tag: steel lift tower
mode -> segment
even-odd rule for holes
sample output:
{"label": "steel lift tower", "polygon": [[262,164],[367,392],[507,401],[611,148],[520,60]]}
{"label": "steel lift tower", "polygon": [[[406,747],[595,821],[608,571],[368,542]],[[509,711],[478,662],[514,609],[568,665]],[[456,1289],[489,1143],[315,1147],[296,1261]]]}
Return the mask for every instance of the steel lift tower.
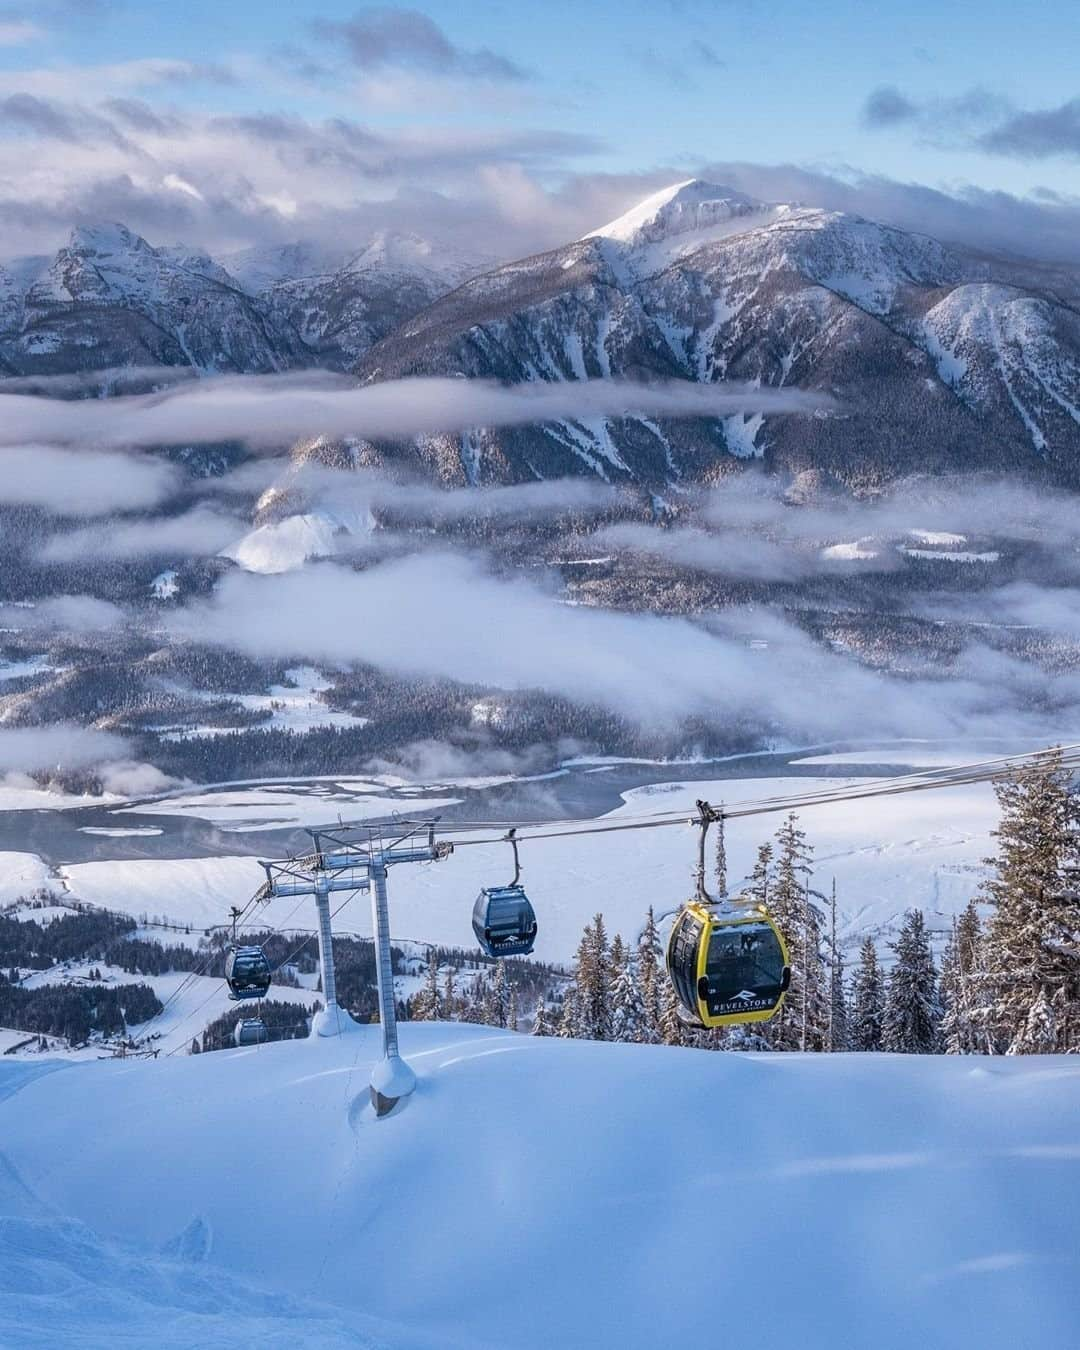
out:
{"label": "steel lift tower", "polygon": [[268,878],[259,892],[258,899],[313,895],[316,902],[324,1009],[316,1018],[313,1031],[321,1037],[334,1036],[356,1025],[337,1001],[329,897],[334,892],[368,890],[371,896],[383,1057],[373,1071],[369,1088],[376,1115],[387,1116],[415,1087],[415,1074],[399,1054],[390,940],[387,879],[388,869],[395,864],[439,861],[454,851],[451,843],[434,840],[435,822],[395,822],[392,839],[386,826],[345,825],[309,832],[314,847],[311,853],[281,861],[261,862]]}

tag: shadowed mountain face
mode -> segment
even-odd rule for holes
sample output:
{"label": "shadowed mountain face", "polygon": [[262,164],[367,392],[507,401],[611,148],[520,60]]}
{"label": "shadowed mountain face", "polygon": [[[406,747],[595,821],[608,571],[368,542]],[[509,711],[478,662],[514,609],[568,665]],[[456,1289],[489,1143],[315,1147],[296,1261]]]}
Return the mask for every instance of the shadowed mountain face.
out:
{"label": "shadowed mountain face", "polygon": [[847,215],[754,200],[721,187],[693,180],[664,190],[590,235],[548,253],[491,268],[480,259],[449,256],[415,236],[382,234],[352,253],[299,245],[248,251],[219,261],[182,247],[155,248],[120,226],[80,227],[54,259],[23,260],[0,269],[0,370],[31,375],[162,364],[215,372],[260,372],[319,366],[352,371],[363,380],[446,374],[514,382],[597,378],[735,380],[829,391],[840,403],[837,415],[809,417],[740,415],[719,420],[600,419],[424,438],[413,443],[367,447],[368,460],[406,460],[444,484],[511,482],[576,474],[637,483],[655,491],[718,478],[748,458],[864,491],[903,474],[988,469],[1030,473],[1074,486],[1080,481],[1080,271],[991,257]]}

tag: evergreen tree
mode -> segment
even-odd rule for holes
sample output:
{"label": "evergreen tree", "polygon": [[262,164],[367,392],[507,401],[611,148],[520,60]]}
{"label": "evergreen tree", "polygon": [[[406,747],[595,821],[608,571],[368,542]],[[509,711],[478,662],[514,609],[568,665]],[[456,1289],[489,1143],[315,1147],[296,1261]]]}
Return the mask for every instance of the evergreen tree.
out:
{"label": "evergreen tree", "polygon": [[837,914],[835,877],[832,883],[830,902],[830,936],[829,943],[830,965],[830,1002],[827,1049],[834,1052],[848,1050],[847,1009],[845,995],[845,966],[843,954],[838,944],[836,928]]}
{"label": "evergreen tree", "polygon": [[644,1014],[642,1039],[651,1043],[657,1043],[660,1039],[661,990],[664,979],[661,963],[661,947],[653,907],[650,905],[638,944],[637,959],[637,972]]}
{"label": "evergreen tree", "polygon": [[458,1015],[458,1000],[456,992],[456,973],[453,966],[448,964],[444,980],[441,1011],[441,1019],[448,1021],[456,1020]]}
{"label": "evergreen tree", "polygon": [[620,943],[612,943],[612,1039],[622,1042],[640,1042],[646,1039],[646,1012],[639,980],[631,952]]}
{"label": "evergreen tree", "polygon": [[438,960],[435,949],[431,948],[428,955],[425,983],[419,994],[411,1001],[411,1020],[427,1021],[437,1020],[440,1013],[438,979]]}
{"label": "evergreen tree", "polygon": [[495,961],[493,976],[487,981],[483,1003],[483,1021],[488,1025],[503,1028],[508,1026],[510,1010],[510,996],[505,961],[502,957]]}
{"label": "evergreen tree", "polygon": [[860,951],[859,963],[855,973],[850,1034],[852,1048],[859,1051],[875,1051],[881,1049],[883,1009],[884,1000],[882,977],[873,940],[869,936],[864,939]]}
{"label": "evergreen tree", "polygon": [[575,986],[570,986],[565,992],[556,1035],[561,1038],[573,1038],[578,1036],[578,994]]}
{"label": "evergreen tree", "polygon": [[765,842],[759,846],[754,866],[745,892],[754,897],[762,904],[767,904],[769,899],[769,892],[772,870],[773,848],[771,842]]}
{"label": "evergreen tree", "polygon": [[942,959],[940,990],[942,1009],[942,1039],[944,1052],[951,1054],[970,1054],[988,1049],[987,1028],[988,1015],[987,988],[983,967],[982,938],[981,926],[975,902],[971,900],[960,916],[954,919],[952,931]]}
{"label": "evergreen tree", "polygon": [[460,1020],[466,1023],[475,1024],[482,1024],[485,1020],[487,981],[485,976],[478,976],[470,985],[467,992],[460,1002]]}
{"label": "evergreen tree", "polygon": [[1052,1053],[1058,1048],[1059,1038],[1055,1008],[1048,997],[1045,986],[1040,986],[1037,998],[1031,1006],[1024,1026],[1014,1038],[1008,1049],[1008,1054],[1035,1054]]}
{"label": "evergreen tree", "polygon": [[516,988],[511,986],[510,990],[508,1011],[507,1016],[507,1029],[516,1032],[519,1028],[518,1001]]}
{"label": "evergreen tree", "polygon": [[666,1045],[678,1046],[686,1044],[692,1029],[686,1027],[679,1016],[679,1003],[673,984],[668,980],[664,980],[661,995],[661,1006],[659,1032],[661,1042]]}
{"label": "evergreen tree", "polygon": [[1057,752],[1023,768],[995,787],[1002,818],[996,833],[998,852],[989,862],[995,870],[982,889],[994,907],[986,934],[984,954],[988,1033],[994,1049],[1019,1053],[1034,1046],[1065,1051],[1080,1049],[1075,1016],[1067,1017],[1063,1026],[1054,1017],[1052,1046],[1047,1043],[1047,1008],[1075,1009],[1080,1001],[1080,893],[1073,880],[1073,871],[1080,862],[1080,802]]}
{"label": "evergreen tree", "polygon": [[594,917],[592,924],[586,926],[577,953],[575,968],[576,1006],[576,1034],[586,1039],[606,1040],[611,1038],[611,985],[610,952],[602,915],[598,913]]}
{"label": "evergreen tree", "polygon": [[909,910],[896,941],[892,946],[895,960],[889,978],[882,1027],[882,1049],[903,1053],[933,1053],[938,1047],[941,1013],[937,984],[937,974],[923,915],[920,910]]}
{"label": "evergreen tree", "polygon": [[728,892],[727,860],[725,836],[725,823],[722,808],[715,823],[716,833],[716,843],[715,858],[716,894],[718,898],[724,898]]}
{"label": "evergreen tree", "polygon": [[821,951],[821,912],[812,898],[809,887],[811,849],[792,812],[777,832],[775,875],[768,889],[768,906],[788,946],[792,969],[791,984],[781,1013],[769,1024],[769,1040],[778,1049],[823,1049],[827,1040],[829,1012],[825,966]]}
{"label": "evergreen tree", "polygon": [[556,1034],[548,1010],[544,997],[542,993],[537,1003],[532,1031],[532,1035],[540,1037],[549,1037]]}

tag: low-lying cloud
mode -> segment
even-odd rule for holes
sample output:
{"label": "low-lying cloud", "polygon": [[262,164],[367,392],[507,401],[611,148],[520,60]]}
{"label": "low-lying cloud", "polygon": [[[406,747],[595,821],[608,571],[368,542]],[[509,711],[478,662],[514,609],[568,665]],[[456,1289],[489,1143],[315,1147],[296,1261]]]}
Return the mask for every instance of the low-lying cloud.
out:
{"label": "low-lying cloud", "polygon": [[215,554],[237,539],[249,526],[244,520],[208,506],[201,506],[177,516],[112,521],[54,535],[43,544],[39,555],[42,561],[56,563],[146,557],[203,557]]}
{"label": "low-lying cloud", "polygon": [[[214,597],[172,617],[175,636],[241,651],[258,658],[302,657],[335,665],[365,662],[407,677],[438,676],[497,689],[536,690],[608,709],[645,726],[671,726],[694,714],[718,723],[796,736],[826,738],[857,730],[860,735],[918,735],[999,734],[1005,721],[1011,731],[1047,735],[1049,710],[1001,680],[1001,655],[974,648],[956,678],[894,680],[823,647],[780,615],[733,609],[714,632],[687,620],[564,605],[558,597],[523,582],[497,580],[474,562],[457,555],[426,555],[354,572],[330,563],[272,577],[235,574],[224,579]],[[1079,688],[1069,691],[1074,706],[1080,708]]]}
{"label": "low-lying cloud", "polygon": [[[33,435],[18,436],[9,427],[0,434],[0,503],[41,508],[58,514],[84,517],[151,507],[168,498],[177,488],[181,479],[177,469],[163,460],[113,451],[85,448],[73,450],[37,443]],[[74,414],[69,422],[73,428],[78,425],[80,408],[108,405],[84,402],[60,403],[12,395],[11,403],[52,408],[70,408]],[[0,399],[0,420],[9,406],[8,400]],[[33,421],[32,410],[22,423],[28,427]],[[82,439],[75,435],[69,438],[72,444]]]}
{"label": "low-lying cloud", "polygon": [[125,738],[110,732],[100,731],[68,723],[55,723],[48,726],[20,727],[0,727],[0,772],[40,773],[50,770],[61,772],[95,767],[107,761],[126,759],[131,747]]}
{"label": "low-lying cloud", "polygon": [[829,396],[796,390],[678,381],[645,384],[616,380],[523,384],[507,388],[491,381],[433,378],[406,379],[350,388],[328,387],[323,381],[307,387],[303,379],[245,376],[207,380],[156,394],[71,402],[10,395],[0,402],[0,445],[18,446],[30,441],[57,445],[90,444],[101,448],[236,441],[256,446],[278,447],[291,441],[319,435],[394,439],[487,426],[517,426],[567,418],[618,417],[636,414],[667,418],[728,416],[735,413],[804,414],[825,411],[834,405]]}

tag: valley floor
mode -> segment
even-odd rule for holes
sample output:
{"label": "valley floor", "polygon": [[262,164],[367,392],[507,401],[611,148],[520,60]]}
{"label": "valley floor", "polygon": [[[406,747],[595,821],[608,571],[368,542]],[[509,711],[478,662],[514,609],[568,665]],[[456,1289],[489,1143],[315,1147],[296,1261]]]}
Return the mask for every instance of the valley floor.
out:
{"label": "valley floor", "polygon": [[1014,1059],[721,1053],[532,1038],[472,1025],[406,1024],[401,1047],[420,1075],[416,1094],[399,1115],[376,1122],[367,1104],[367,1078],[379,1041],[375,1026],[341,1037],[137,1063],[0,1060],[0,1294],[6,1347],[278,1346],[504,1350],[790,1344],[807,1349],[1025,1350],[1074,1344],[1080,1309],[1080,1210],[1073,1202],[1080,1176],[1080,1062],[1058,1057]]}

